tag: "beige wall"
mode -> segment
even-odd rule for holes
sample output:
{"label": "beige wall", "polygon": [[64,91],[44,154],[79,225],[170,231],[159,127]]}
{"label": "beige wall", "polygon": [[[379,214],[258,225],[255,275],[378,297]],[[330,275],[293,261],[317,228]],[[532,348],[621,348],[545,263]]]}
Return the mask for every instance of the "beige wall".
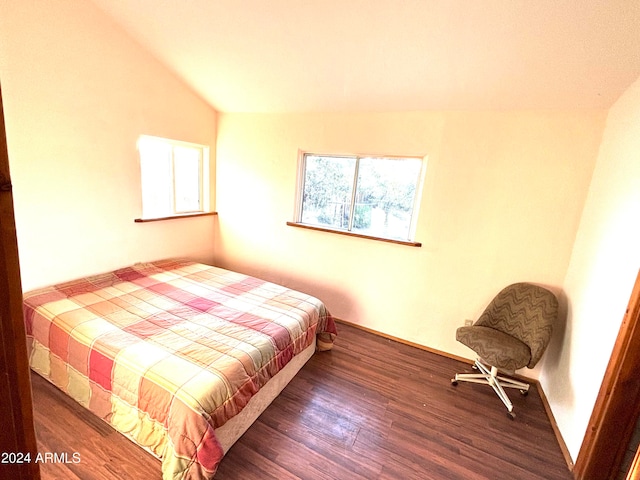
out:
{"label": "beige wall", "polygon": [[565,331],[554,339],[554,355],[546,356],[540,379],[572,457],[576,458],[612,351],[640,264],[640,78],[626,92],[609,111],[599,153],[564,284],[564,289],[569,300],[569,313]]}
{"label": "beige wall", "polygon": [[4,100],[10,164],[12,174],[23,286],[28,289],[141,261],[179,255],[212,261],[215,220],[211,217],[142,224],[132,222],[141,214],[139,166],[135,146],[140,133],[210,144],[215,151],[216,112],[126,35],[89,2],[68,0],[34,1],[12,0],[0,2],[0,79]]}
{"label": "beige wall", "polygon": [[[410,341],[471,358],[473,353],[455,341],[455,330],[467,318],[476,318],[496,292],[513,281],[531,281],[560,288],[564,279],[603,128],[605,112],[436,112],[385,114],[220,114],[217,146],[219,233],[216,243],[216,263],[304,290],[323,298],[335,316]],[[298,148],[306,151],[429,155],[416,239],[424,245],[416,248],[289,227],[284,224],[293,218]]]}

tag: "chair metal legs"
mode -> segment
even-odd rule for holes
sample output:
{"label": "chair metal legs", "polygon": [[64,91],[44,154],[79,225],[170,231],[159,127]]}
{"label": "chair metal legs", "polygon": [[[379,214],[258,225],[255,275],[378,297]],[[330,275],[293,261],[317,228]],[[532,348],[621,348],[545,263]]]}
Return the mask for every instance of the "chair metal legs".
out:
{"label": "chair metal legs", "polygon": [[492,386],[495,392],[507,408],[509,416],[513,419],[515,416],[512,403],[505,392],[504,388],[515,388],[519,389],[522,395],[527,395],[530,385],[513,379],[498,375],[498,369],[494,366],[486,366],[477,359],[473,367],[481,372],[476,374],[456,374],[451,381],[452,385],[457,385],[459,381],[466,382],[483,384]]}

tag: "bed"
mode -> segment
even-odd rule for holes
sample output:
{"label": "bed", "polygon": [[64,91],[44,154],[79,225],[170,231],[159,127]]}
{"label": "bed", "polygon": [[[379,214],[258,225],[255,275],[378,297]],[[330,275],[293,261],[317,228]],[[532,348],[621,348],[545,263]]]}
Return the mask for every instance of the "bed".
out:
{"label": "bed", "polygon": [[136,443],[162,460],[163,479],[212,479],[224,454],[291,379],[316,350],[329,350],[337,332],[334,321],[323,303],[315,297],[249,276],[194,262],[174,259],[141,264],[33,291],[24,294],[24,311],[31,368]]}

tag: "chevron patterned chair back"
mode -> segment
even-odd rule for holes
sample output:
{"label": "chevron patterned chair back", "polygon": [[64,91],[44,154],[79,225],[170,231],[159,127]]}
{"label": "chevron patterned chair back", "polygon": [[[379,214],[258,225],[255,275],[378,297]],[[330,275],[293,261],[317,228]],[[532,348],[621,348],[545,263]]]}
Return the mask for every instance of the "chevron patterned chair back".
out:
{"label": "chevron patterned chair back", "polygon": [[556,296],[545,288],[528,283],[517,283],[504,288],[491,302],[473,325],[457,328],[455,339],[473,350],[478,356],[473,368],[482,373],[466,374],[457,374],[451,381],[454,386],[460,381],[485,384],[492,386],[507,408],[511,418],[515,418],[512,404],[504,391],[504,387],[517,388],[524,395],[528,394],[529,384],[498,375],[499,370],[511,375],[517,370],[525,367],[532,368],[537,364],[548,345],[551,338],[553,327],[558,315],[558,302]]}

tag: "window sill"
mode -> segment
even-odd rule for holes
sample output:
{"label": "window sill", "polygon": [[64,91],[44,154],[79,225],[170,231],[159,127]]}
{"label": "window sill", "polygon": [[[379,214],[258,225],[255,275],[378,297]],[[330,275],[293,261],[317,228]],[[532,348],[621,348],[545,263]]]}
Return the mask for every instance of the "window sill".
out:
{"label": "window sill", "polygon": [[219,214],[216,212],[198,212],[200,213],[181,214],[170,216],[165,217],[149,218],[139,218],[133,220],[137,223],[142,223],[158,221],[170,220],[184,218],[188,218],[206,216],[216,216]]}
{"label": "window sill", "polygon": [[288,227],[289,226],[313,230],[355,237],[362,238],[396,244],[415,247],[420,247],[423,245],[419,242],[415,242],[391,239],[361,234],[345,231],[337,230],[315,226],[293,222],[287,222]]}

